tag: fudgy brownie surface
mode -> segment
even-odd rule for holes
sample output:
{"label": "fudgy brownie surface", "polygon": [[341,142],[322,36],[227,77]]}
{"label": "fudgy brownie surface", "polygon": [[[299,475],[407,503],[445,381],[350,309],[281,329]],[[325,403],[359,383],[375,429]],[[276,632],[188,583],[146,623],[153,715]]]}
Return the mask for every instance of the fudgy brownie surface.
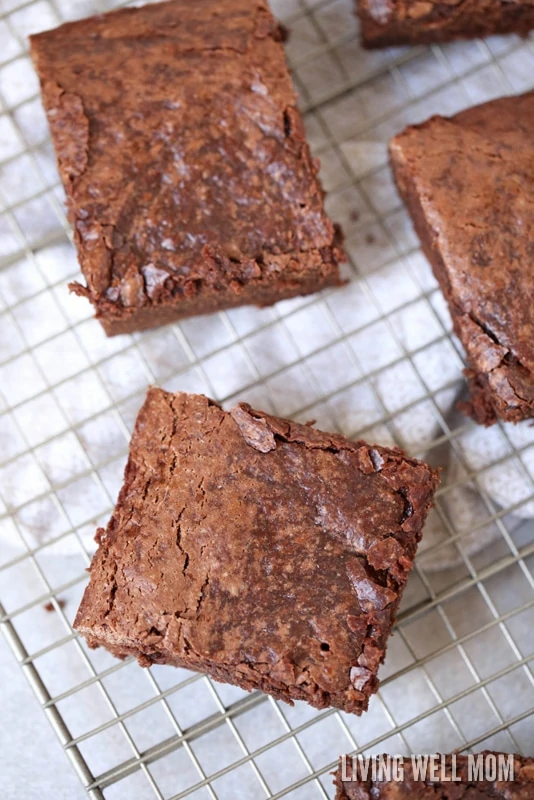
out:
{"label": "fudgy brownie surface", "polygon": [[270,304],[284,297],[312,292],[339,283],[340,234],[323,211],[323,194],[305,137],[285,59],[280,29],[264,0],[174,0],[164,3],[122,10],[86,19],[31,37],[31,51],[39,76],[86,286],[73,288],[90,299],[108,335],[159,325],[182,317],[247,303]]}
{"label": "fudgy brownie surface", "polygon": [[[469,781],[468,757],[457,755],[454,771],[451,756],[446,757],[445,774],[450,780],[444,781],[415,780],[410,758],[404,761],[404,781],[374,781],[370,778],[362,781],[360,775],[354,775],[351,765],[351,758],[347,757],[347,776],[355,777],[359,780],[342,780],[341,764],[335,776],[335,782],[337,789],[335,800],[403,800],[407,798],[414,800],[530,800],[534,797],[534,759],[514,755],[514,779],[507,781]],[[487,751],[481,755],[500,755]],[[461,779],[452,782],[453,777]],[[439,771],[441,778],[441,767]]]}
{"label": "fudgy brownie surface", "polygon": [[450,119],[435,117],[420,125],[408,128],[391,142],[390,152],[398,187],[409,208],[424,249],[448,302],[456,332],[466,348],[471,399],[468,410],[478,422],[488,425],[499,419],[515,422],[534,416],[534,138],[534,91],[522,96],[504,98],[469,109]]}
{"label": "fudgy brownie surface", "polygon": [[534,0],[358,0],[358,12],[360,18],[363,42],[366,47],[381,47],[393,45],[429,43],[464,38],[484,37],[495,34],[515,33],[525,36],[534,28]]}
{"label": "fudgy brownie surface", "polygon": [[366,709],[369,697],[377,688],[377,673],[439,476],[426,465],[409,459],[400,451],[374,447],[270,416],[242,404],[228,413],[203,396],[174,394],[151,388],[137,420],[121,494],[107,529],[98,531],[99,547],[91,566],[91,578],[74,624],[92,647],[102,645],[118,656],[136,655],[142,665],[165,663],[207,672],[213,677],[249,689],[259,688],[286,701],[302,699],[319,708],[331,705],[356,713]]}

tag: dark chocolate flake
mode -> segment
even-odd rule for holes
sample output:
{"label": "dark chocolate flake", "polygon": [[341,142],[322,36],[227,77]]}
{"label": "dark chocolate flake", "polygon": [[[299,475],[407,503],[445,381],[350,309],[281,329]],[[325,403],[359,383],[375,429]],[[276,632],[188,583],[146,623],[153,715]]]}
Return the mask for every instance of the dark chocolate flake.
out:
{"label": "dark chocolate flake", "polygon": [[348,576],[361,606],[364,611],[369,612],[375,609],[381,611],[397,599],[397,594],[393,591],[371,579],[362,563],[356,559],[348,563],[346,567]]}
{"label": "dark chocolate flake", "polygon": [[375,471],[378,472],[381,470],[384,463],[384,459],[376,449],[372,448],[369,451],[369,455],[374,467]]}
{"label": "dark chocolate flake", "polygon": [[268,453],[276,448],[276,443],[274,435],[268,424],[264,419],[253,416],[241,406],[237,406],[230,412],[232,417],[238,426],[246,442],[252,447],[262,453]]}
{"label": "dark chocolate flake", "polygon": [[352,667],[350,673],[350,680],[353,687],[358,691],[362,691],[369,682],[373,680],[373,675],[370,670],[369,670],[364,667]]}
{"label": "dark chocolate flake", "polygon": [[404,507],[399,525],[403,525],[407,520],[413,516],[414,511],[413,506],[411,502],[408,497],[408,490],[405,488],[400,488],[399,492],[404,499]]}
{"label": "dark chocolate flake", "polygon": [[158,268],[151,263],[142,267],[141,270],[145,284],[146,293],[150,299],[154,299],[160,292],[169,276],[169,272]]}

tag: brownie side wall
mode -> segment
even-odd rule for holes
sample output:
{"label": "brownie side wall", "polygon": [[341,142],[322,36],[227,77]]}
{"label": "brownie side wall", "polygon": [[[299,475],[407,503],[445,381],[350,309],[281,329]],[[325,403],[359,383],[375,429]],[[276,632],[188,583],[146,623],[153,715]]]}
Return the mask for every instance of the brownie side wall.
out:
{"label": "brownie side wall", "polygon": [[[284,299],[311,294],[329,287],[338,287],[343,284],[337,264],[341,254],[336,248],[332,248],[330,254],[314,251],[300,255],[303,266],[307,261],[321,265],[304,271],[304,278],[300,280],[295,276],[281,274],[277,277],[253,281],[239,287],[230,287],[209,291],[199,291],[195,297],[169,297],[168,302],[123,308],[119,307],[112,303],[93,302],[96,312],[96,317],[102,325],[107,335],[112,336],[140,331],[172,323],[190,317],[245,305],[270,306]],[[72,290],[87,297],[87,291],[77,284],[72,284]]]}
{"label": "brownie side wall", "polygon": [[231,665],[224,667],[219,663],[195,658],[190,655],[182,657],[162,649],[156,654],[152,651],[148,656],[144,651],[143,643],[132,640],[110,641],[110,636],[103,631],[101,636],[95,634],[93,628],[86,628],[82,625],[77,625],[76,629],[85,637],[90,648],[95,649],[102,646],[117,658],[124,659],[134,656],[142,667],[148,667],[157,664],[196,671],[206,674],[220,682],[238,686],[246,691],[259,690],[291,705],[296,701],[303,701],[318,709],[333,707],[358,715],[367,710],[370,696],[376,692],[378,687],[378,679],[365,689],[365,695],[357,706],[348,707],[344,694],[332,694],[322,691],[311,693],[294,685],[289,685],[274,681],[269,675],[263,675],[251,667],[246,672],[238,671]]}
{"label": "brownie side wall", "polygon": [[[533,408],[528,399],[523,400],[517,395],[517,401],[512,407],[491,385],[487,373],[472,369],[469,357],[470,342],[466,338],[459,321],[465,315],[455,302],[445,264],[437,245],[437,238],[427,220],[412,176],[409,169],[404,163],[403,159],[397,155],[393,141],[390,147],[390,159],[399,192],[409,211],[417,234],[421,242],[423,251],[443,292],[450,311],[455,333],[463,344],[466,351],[467,365],[466,373],[470,391],[470,401],[462,406],[463,410],[471,416],[480,424],[487,426],[493,425],[499,419],[511,422],[518,422],[532,417]],[[512,368],[505,365],[500,369],[513,378]]]}
{"label": "brownie side wall", "polygon": [[519,34],[525,38],[534,27],[534,9],[531,4],[512,4],[505,2],[494,2],[495,9],[477,9],[474,4],[459,13],[453,9],[445,7],[442,24],[431,24],[420,17],[400,19],[399,12],[393,11],[390,20],[380,24],[368,9],[370,0],[361,0],[358,4],[358,15],[360,19],[363,45],[368,49],[381,48],[391,46],[437,43],[460,39],[482,38],[496,34]]}

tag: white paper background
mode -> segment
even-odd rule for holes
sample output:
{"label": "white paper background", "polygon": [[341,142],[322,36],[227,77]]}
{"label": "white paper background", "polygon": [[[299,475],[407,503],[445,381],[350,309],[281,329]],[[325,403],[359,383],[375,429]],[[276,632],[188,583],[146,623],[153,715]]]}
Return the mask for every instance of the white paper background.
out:
{"label": "white paper background", "polygon": [[[95,776],[203,721],[232,708],[226,722],[140,771],[104,790],[105,798],[173,796],[253,752],[255,760],[214,779],[211,790],[220,798],[257,798],[277,793],[357,746],[373,751],[449,750],[471,743],[534,755],[533,716],[505,725],[534,707],[533,677],[534,428],[527,425],[478,428],[454,410],[463,389],[461,348],[450,332],[450,317],[393,186],[387,162],[387,139],[405,125],[437,112],[451,114],[472,103],[534,87],[534,44],[509,37],[430,48],[366,53],[359,47],[351,0],[277,0],[274,9],[293,31],[287,49],[301,95],[309,138],[321,161],[330,214],[344,226],[351,261],[346,288],[260,310],[245,308],[130,337],[106,340],[86,301],[69,295],[65,284],[79,273],[62,211],[63,200],[35,76],[25,51],[26,34],[114,5],[66,0],[0,0],[0,381],[0,559],[0,598],[38,671],[74,737]],[[402,447],[445,467],[444,483],[403,603],[404,620],[390,646],[381,690],[364,719],[314,711],[301,703],[293,709],[171,669],[140,670],[135,664],[119,665],[104,652],[88,653],[69,628],[79,600],[96,525],[105,523],[121,481],[129,432],[149,381],[173,390],[202,391],[229,405],[238,399],[298,420],[316,419],[319,427]],[[41,732],[27,694],[21,692],[19,720],[27,748],[1,725],[3,798],[72,797],[68,761],[61,776],[42,762],[41,780],[23,766],[49,743],[52,765],[58,748],[43,714]],[[307,799],[332,794],[328,774],[286,796]],[[0,709],[21,673],[2,661]],[[48,614],[42,607],[51,594],[67,601],[64,612]],[[114,723],[110,701],[124,718],[124,730]],[[250,703],[250,709],[236,716],[234,703]],[[149,702],[162,690],[167,701]],[[190,797],[210,797],[205,787]]]}

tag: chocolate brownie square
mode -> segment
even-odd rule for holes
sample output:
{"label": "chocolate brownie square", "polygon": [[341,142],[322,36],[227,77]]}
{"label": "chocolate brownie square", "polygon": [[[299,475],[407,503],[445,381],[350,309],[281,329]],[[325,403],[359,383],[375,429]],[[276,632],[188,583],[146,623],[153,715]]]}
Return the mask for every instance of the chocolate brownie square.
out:
{"label": "chocolate brownie square", "polygon": [[149,328],[189,316],[250,303],[261,305],[340,284],[338,262],[342,257],[340,233],[324,212],[324,197],[306,139],[284,55],[281,31],[264,0],[174,0],[138,8],[129,8],[67,24],[31,38],[31,51],[39,77],[86,287],[75,283],[73,290],[89,299],[108,335]]}
{"label": "chocolate brownie square", "polygon": [[410,212],[423,247],[448,302],[456,333],[466,349],[471,398],[467,411],[480,423],[489,425],[498,420],[517,422],[534,416],[534,137],[534,91],[521,96],[502,98],[467,110],[450,119],[436,116],[420,125],[409,127],[391,141],[390,153],[397,184]]}
{"label": "chocolate brownie square", "polygon": [[486,37],[491,35],[514,33],[526,36],[534,27],[534,0],[465,0],[358,0],[358,9],[364,46],[370,48],[398,45],[412,45],[468,38]]}
{"label": "chocolate brownie square", "polygon": [[74,624],[92,647],[103,646],[119,657],[136,656],[141,665],[168,664],[206,672],[216,679],[248,689],[260,689],[286,701],[305,700],[319,708],[333,706],[358,714],[367,708],[369,697],[378,688],[377,673],[438,481],[438,474],[423,463],[409,459],[401,451],[369,446],[239,405],[228,414],[207,397],[150,390],[136,423],[122,490],[107,529],[97,531],[98,548],[90,569],[91,577]]}

